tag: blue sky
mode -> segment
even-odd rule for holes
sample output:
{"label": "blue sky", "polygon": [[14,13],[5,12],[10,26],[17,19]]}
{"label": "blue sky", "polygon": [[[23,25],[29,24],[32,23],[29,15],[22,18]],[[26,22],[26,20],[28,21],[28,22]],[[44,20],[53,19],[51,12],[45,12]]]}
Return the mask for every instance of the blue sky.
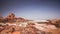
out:
{"label": "blue sky", "polygon": [[45,19],[58,18],[59,20],[60,16],[59,17],[60,13],[60,1],[56,0],[0,0],[0,8],[1,6],[0,11],[0,15],[6,17],[8,15],[9,15],[10,12],[13,12],[17,17],[21,17],[29,19],[34,19],[32,20],[39,19]]}

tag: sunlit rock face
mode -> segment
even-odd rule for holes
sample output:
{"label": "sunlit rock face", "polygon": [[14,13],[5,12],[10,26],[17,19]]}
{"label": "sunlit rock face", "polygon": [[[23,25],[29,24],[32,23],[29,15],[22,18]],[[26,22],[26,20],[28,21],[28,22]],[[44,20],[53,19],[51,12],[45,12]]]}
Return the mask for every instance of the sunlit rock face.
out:
{"label": "sunlit rock face", "polygon": [[19,24],[19,26],[26,27],[27,25],[27,23],[23,23],[23,22]]}
{"label": "sunlit rock face", "polygon": [[[53,30],[58,29],[53,25],[41,24],[35,23],[35,25],[30,24],[29,26],[27,23],[28,22],[22,22],[19,24],[13,25],[16,23],[12,24],[9,24],[12,26],[7,25],[3,25],[2,29],[5,29],[1,31],[3,32],[0,33],[6,33],[7,32],[12,34],[13,33],[14,34],[16,33],[23,34],[21,33],[26,34],[30,34],[28,33],[33,34],[37,34],[37,33],[41,34],[47,32],[49,32]],[[0,25],[0,27],[1,27],[1,26]]]}
{"label": "sunlit rock face", "polygon": [[44,31],[48,29],[57,29],[54,25],[50,25],[44,24],[37,24],[33,26],[40,30]]}

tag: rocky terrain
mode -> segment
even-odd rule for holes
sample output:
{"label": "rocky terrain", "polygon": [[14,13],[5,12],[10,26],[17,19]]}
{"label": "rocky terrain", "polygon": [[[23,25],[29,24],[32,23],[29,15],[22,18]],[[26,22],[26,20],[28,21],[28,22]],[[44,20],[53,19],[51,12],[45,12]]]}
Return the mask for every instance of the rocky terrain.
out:
{"label": "rocky terrain", "polygon": [[60,34],[60,20],[56,19],[49,20],[45,20],[39,21],[41,20],[37,21],[39,20],[35,21],[37,20],[33,21],[35,20],[29,20],[19,17],[20,18],[14,17],[16,16],[12,13],[10,14],[5,18],[4,19],[1,15],[0,18],[0,34]]}

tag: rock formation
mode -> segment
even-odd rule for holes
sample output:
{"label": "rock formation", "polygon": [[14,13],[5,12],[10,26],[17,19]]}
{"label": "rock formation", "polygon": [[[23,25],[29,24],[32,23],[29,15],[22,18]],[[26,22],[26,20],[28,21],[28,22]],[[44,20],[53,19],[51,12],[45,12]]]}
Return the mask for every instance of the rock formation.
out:
{"label": "rock formation", "polygon": [[28,21],[26,19],[22,18],[21,17],[17,18],[14,13],[10,13],[7,17],[3,18],[4,17],[0,16],[0,20],[3,19],[5,21],[3,22],[8,22],[12,23],[17,22],[23,22]]}

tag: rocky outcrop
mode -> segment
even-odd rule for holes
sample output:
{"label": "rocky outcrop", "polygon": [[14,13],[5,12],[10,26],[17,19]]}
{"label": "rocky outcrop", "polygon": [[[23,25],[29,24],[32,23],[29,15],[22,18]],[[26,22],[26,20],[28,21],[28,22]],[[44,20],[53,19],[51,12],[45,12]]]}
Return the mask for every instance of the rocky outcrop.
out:
{"label": "rocky outcrop", "polygon": [[[14,23],[14,22],[24,22],[27,21],[26,19],[22,18],[21,17],[17,18],[14,13],[10,13],[7,17],[4,18],[2,16],[0,16],[0,22],[2,22],[2,23],[5,22],[6,23],[9,22],[9,23]],[[2,21],[3,21],[3,22]]]}

